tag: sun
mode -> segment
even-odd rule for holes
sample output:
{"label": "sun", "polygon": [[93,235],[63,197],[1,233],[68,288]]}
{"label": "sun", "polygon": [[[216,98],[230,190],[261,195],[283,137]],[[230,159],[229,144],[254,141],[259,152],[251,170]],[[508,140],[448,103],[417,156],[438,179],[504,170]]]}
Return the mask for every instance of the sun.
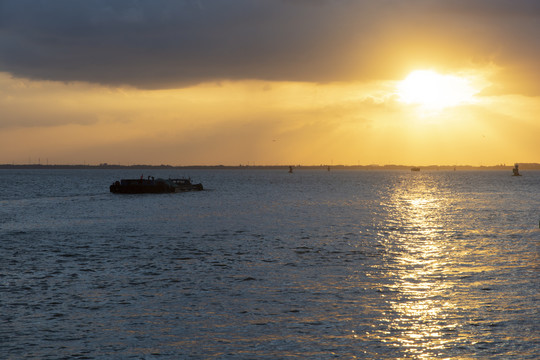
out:
{"label": "sun", "polygon": [[408,75],[404,80],[398,83],[397,92],[400,101],[407,104],[416,104],[431,109],[438,110],[467,103],[474,103],[474,95],[479,91],[472,86],[470,80],[465,77],[456,75],[440,74],[431,70],[415,70]]}

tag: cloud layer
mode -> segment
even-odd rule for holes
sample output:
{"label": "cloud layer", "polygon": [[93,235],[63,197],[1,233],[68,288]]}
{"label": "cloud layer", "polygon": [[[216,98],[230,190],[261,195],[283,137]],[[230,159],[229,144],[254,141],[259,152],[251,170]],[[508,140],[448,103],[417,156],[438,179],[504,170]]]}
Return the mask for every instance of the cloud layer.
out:
{"label": "cloud layer", "polygon": [[180,87],[211,81],[252,79],[319,82],[357,80],[398,79],[416,67],[437,67],[448,70],[491,64],[501,69],[498,79],[506,85],[498,91],[540,95],[540,76],[536,62],[540,55],[540,3],[535,0],[480,0],[476,1],[408,0],[367,1],[339,0],[118,0],[113,1],[103,0],[0,0],[0,70],[19,77],[63,81],[81,81],[116,86],[128,85],[143,88],[163,88]]}

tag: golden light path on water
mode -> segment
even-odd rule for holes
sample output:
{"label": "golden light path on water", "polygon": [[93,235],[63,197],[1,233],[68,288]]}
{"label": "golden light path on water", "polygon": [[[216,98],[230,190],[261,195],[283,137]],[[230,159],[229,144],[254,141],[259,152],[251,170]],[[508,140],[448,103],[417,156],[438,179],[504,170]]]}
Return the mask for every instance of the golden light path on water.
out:
{"label": "golden light path on water", "polygon": [[450,205],[451,201],[436,182],[422,176],[405,178],[393,191],[386,205],[389,209],[392,233],[387,239],[393,247],[391,265],[387,277],[394,280],[385,285],[392,295],[386,298],[392,313],[388,318],[383,318],[381,322],[387,322],[387,334],[380,334],[380,340],[393,346],[407,357],[420,358],[431,358],[438,354],[438,350],[446,348],[457,339],[453,336],[444,336],[453,331],[458,324],[447,319],[455,305],[448,296],[452,283],[445,281],[445,268],[449,266],[448,250],[445,226],[445,215],[451,212]]}

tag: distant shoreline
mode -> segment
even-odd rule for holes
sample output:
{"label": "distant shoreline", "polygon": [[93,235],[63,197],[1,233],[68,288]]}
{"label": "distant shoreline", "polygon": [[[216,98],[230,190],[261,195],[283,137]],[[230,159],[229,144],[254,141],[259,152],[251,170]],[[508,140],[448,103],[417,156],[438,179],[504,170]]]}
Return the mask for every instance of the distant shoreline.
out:
{"label": "distant shoreline", "polygon": [[[239,165],[235,166],[225,165],[187,165],[183,166],[163,165],[117,165],[111,164],[89,165],[68,165],[18,164],[0,164],[0,169],[156,169],[154,170],[167,169],[269,169],[288,170],[290,165]],[[294,165],[294,169],[307,169],[340,170],[410,170],[413,166],[403,165]],[[511,165],[477,166],[465,165],[441,165],[415,166],[423,170],[454,170],[458,171],[469,170],[512,170],[513,164]],[[519,163],[520,170],[540,170],[540,163]]]}

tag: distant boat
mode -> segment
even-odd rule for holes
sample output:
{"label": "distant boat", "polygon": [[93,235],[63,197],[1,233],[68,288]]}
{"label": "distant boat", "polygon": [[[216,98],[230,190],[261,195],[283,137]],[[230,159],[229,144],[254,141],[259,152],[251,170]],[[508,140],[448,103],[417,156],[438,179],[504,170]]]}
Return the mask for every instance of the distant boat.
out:
{"label": "distant boat", "polygon": [[291,166],[289,166],[289,170],[288,173],[293,173],[293,167]]}
{"label": "distant boat", "polygon": [[412,166],[411,171],[418,171],[416,172],[420,171],[420,168],[418,167],[413,167]]}
{"label": "distant boat", "polygon": [[519,174],[518,165],[518,164],[517,162],[514,166],[513,170],[512,168],[513,172],[513,176],[521,176],[521,174]]}
{"label": "distant boat", "polygon": [[115,193],[133,194],[150,193],[169,193],[191,191],[200,191],[204,189],[201,183],[197,184],[192,184],[190,179],[183,178],[173,179],[154,179],[154,177],[150,176],[145,180],[141,175],[141,179],[124,179],[114,182],[110,187],[110,192]]}

